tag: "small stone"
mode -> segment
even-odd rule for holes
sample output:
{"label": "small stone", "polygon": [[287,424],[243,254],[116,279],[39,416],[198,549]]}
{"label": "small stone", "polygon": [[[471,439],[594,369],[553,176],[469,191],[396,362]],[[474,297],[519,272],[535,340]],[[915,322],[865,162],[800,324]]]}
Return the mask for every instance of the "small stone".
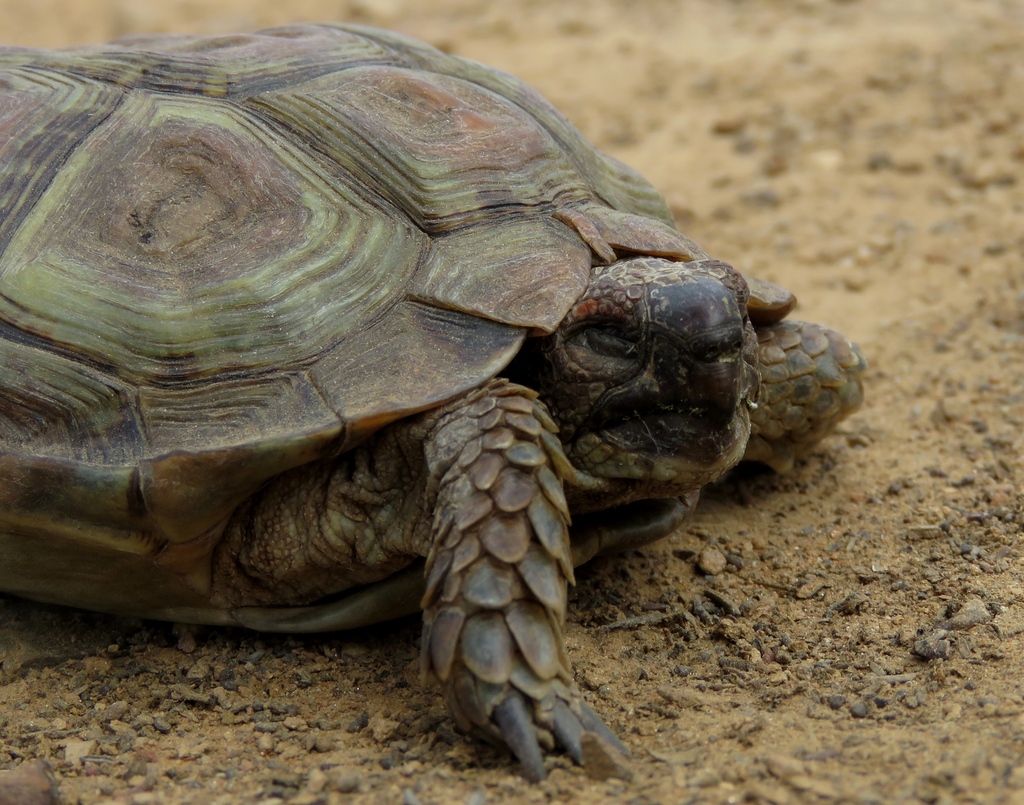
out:
{"label": "small stone", "polygon": [[315,767],[308,773],[304,787],[305,790],[315,794],[324,790],[328,784],[330,780],[329,776],[319,768]]}
{"label": "small stone", "polygon": [[943,628],[965,630],[977,625],[990,622],[994,617],[981,599],[973,598],[964,603],[958,612],[942,625]]}
{"label": "small stone", "polygon": [[700,553],[698,557],[697,564],[701,571],[707,575],[713,576],[722,573],[725,569],[727,565],[727,559],[724,553],[717,548],[708,546],[704,548]]}
{"label": "small stone", "polygon": [[182,652],[186,654],[192,654],[197,648],[197,643],[195,635],[192,631],[186,629],[180,636],[176,647]]}
{"label": "small stone", "polygon": [[334,768],[327,772],[332,789],[343,794],[354,793],[359,791],[363,785],[363,780],[362,776],[358,771],[342,768]]}
{"label": "small stone", "polygon": [[850,706],[850,712],[851,716],[859,719],[867,717],[868,713],[868,708],[865,702],[859,701]]}
{"label": "small stone", "polygon": [[111,704],[101,712],[100,720],[104,722],[109,722],[117,720],[122,720],[128,710],[129,706],[126,701],[118,701]]}
{"label": "small stone", "polygon": [[186,678],[190,681],[201,681],[210,677],[212,673],[210,664],[204,660],[200,660],[190,667],[186,674]]}
{"label": "small stone", "polygon": [[846,704],[846,700],[845,696],[839,695],[831,695],[827,700],[829,706],[832,710],[837,711],[841,709]]}
{"label": "small stone", "polygon": [[597,781],[603,781],[612,778],[628,781],[632,779],[633,773],[627,764],[627,758],[610,743],[600,736],[591,732],[584,732],[581,737],[581,741],[583,756],[583,768],[588,777]]}
{"label": "small stone", "polygon": [[914,654],[925,659],[949,659],[952,653],[951,643],[948,639],[949,631],[942,629],[937,629],[915,641],[912,650]]}
{"label": "small stone", "polygon": [[381,743],[386,743],[393,738],[401,726],[399,722],[376,715],[369,720],[368,726],[375,740]]}
{"label": "small stone", "polygon": [[59,805],[60,800],[56,784],[49,766],[44,760],[26,761],[12,771],[0,772],[0,805]]}
{"label": "small stone", "polygon": [[331,737],[323,733],[320,733],[315,736],[312,747],[313,750],[319,753],[325,753],[333,751],[336,747],[336,741]]}
{"label": "small stone", "polygon": [[276,742],[272,734],[264,733],[259,736],[257,743],[257,748],[260,753],[265,755],[273,752],[276,746]]}
{"label": "small stone", "polygon": [[97,746],[97,740],[68,740],[65,745],[64,754],[65,761],[72,766],[76,766],[81,765],[83,757],[95,754]]}

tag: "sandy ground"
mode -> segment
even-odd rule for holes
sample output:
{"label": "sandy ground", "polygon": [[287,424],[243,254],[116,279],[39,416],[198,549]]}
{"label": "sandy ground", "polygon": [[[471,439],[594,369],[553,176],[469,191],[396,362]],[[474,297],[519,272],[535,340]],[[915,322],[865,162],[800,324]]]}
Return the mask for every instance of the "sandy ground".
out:
{"label": "sandy ground", "polygon": [[262,1],[1,0],[0,38],[16,45],[60,46],[146,31],[217,32],[301,20],[351,20],[391,27],[514,72],[536,85],[601,147],[641,169],[668,197],[680,226],[711,253],[796,291],[802,318],[827,322],[855,337],[871,360],[865,409],[788,477],[743,473],[709,492],[691,523],[657,546],[582,569],[573,597],[567,641],[582,690],[632,750],[632,780],[593,781],[562,758],[554,760],[547,783],[527,787],[506,754],[458,734],[437,695],[417,685],[418,625],[300,639],[125,622],[0,599],[0,769],[41,757],[53,765],[65,803],[232,803],[737,802],[1024,803],[1024,589],[1020,562],[1024,332],[1024,3],[934,0],[536,1],[430,0]]}

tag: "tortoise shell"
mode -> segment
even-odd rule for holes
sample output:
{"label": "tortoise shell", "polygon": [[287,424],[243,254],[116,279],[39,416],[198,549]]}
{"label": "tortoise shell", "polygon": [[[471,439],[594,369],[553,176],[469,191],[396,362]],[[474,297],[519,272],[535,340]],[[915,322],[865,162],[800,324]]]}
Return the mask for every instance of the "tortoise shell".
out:
{"label": "tortoise shell", "polygon": [[389,32],[352,26],[290,26],[239,37],[132,37],[107,46],[52,52],[10,48],[0,54],[0,588],[32,597],[114,611],[211,622],[226,620],[204,600],[212,550],[231,511],[278,472],[347,450],[390,421],[445,403],[501,372],[529,334],[552,332],[585,288],[594,265],[629,251],[689,260],[706,256],[675,229],[661,196],[634,171],[596,151],[544,98],[508,75]]}

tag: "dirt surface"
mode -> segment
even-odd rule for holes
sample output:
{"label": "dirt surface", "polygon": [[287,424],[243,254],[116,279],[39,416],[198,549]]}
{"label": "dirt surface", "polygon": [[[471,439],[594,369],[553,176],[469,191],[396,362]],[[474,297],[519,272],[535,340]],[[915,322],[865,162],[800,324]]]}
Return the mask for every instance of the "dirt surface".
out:
{"label": "dirt surface", "polygon": [[570,602],[569,652],[584,694],[632,750],[632,780],[594,781],[559,756],[545,784],[526,786],[507,754],[458,734],[438,695],[418,686],[418,626],[412,619],[385,629],[299,639],[121,621],[0,599],[0,769],[47,758],[66,803],[570,802],[1024,802],[1024,590],[1021,563],[1024,384],[1024,6],[1019,2],[859,1],[566,0],[562,2],[439,0],[143,2],[93,0],[1,0],[0,37],[9,43],[55,47],[146,31],[219,32],[300,20],[347,20],[388,26],[516,73],[540,88],[599,146],[642,170],[667,195],[681,227],[712,254],[796,291],[800,317],[827,322],[855,337],[871,360],[865,408],[789,476],[744,473],[709,491],[692,521],[657,546],[583,568]]}

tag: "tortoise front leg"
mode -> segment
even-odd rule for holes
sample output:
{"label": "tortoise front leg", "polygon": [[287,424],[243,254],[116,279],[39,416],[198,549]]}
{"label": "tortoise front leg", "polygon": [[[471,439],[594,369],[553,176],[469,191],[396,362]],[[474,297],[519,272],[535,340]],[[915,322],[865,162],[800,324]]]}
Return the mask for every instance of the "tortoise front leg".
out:
{"label": "tortoise front leg", "polygon": [[427,448],[428,463],[442,470],[433,525],[433,543],[427,560],[422,663],[425,676],[437,677],[458,726],[507,744],[519,759],[529,780],[538,781],[545,777],[541,748],[560,744],[578,763],[582,761],[581,734],[592,730],[626,750],[581,697],[574,683],[563,639],[567,586],[574,576],[567,529],[569,516],[560,477],[573,472],[554,434],[557,429],[533,391],[500,381],[490,384],[442,420]]}
{"label": "tortoise front leg", "polygon": [[762,462],[780,473],[789,470],[795,461],[833,431],[839,422],[859,408],[863,400],[863,375],[868,363],[859,348],[843,335],[821,325],[798,321],[784,320],[773,324],[756,328],[758,339],[758,367],[761,379],[760,393],[756,406],[751,412],[751,434],[743,460]]}

